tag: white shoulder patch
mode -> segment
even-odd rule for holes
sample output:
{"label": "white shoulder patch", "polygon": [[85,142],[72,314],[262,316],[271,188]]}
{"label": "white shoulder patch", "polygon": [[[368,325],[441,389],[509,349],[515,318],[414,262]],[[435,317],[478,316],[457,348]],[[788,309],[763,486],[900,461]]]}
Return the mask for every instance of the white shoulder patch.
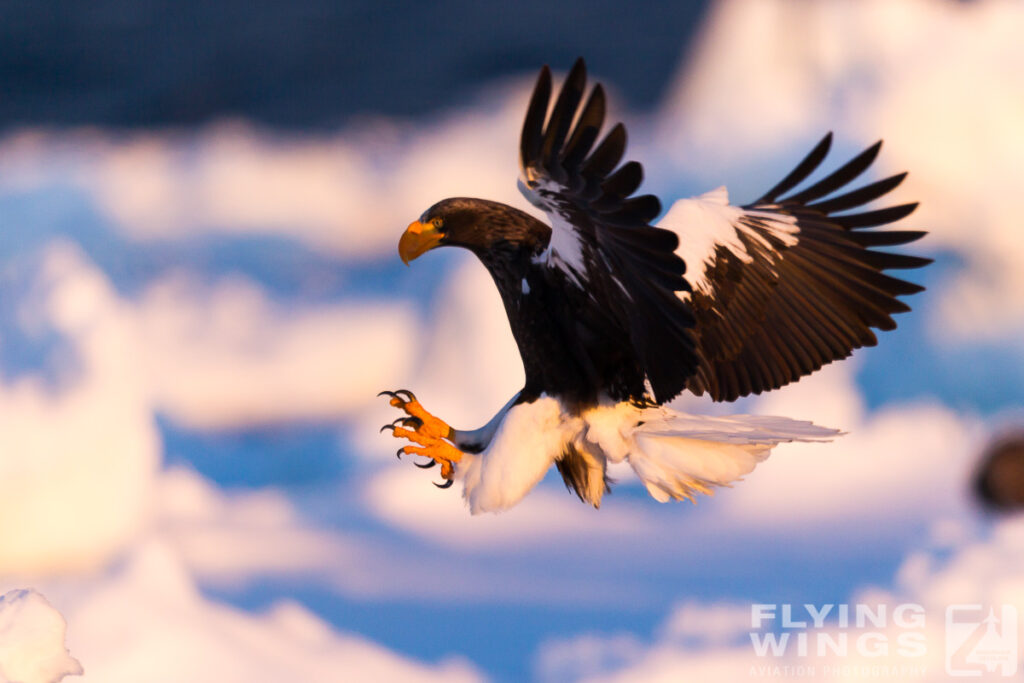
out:
{"label": "white shoulder patch", "polygon": [[[729,204],[728,190],[723,186],[699,196],[676,201],[657,226],[675,232],[679,237],[679,246],[675,253],[684,260],[687,268],[685,278],[694,290],[707,293],[712,289],[706,275],[708,268],[713,266],[718,248],[724,247],[744,263],[750,263],[752,259],[739,236],[740,231],[746,238],[755,240],[768,247],[767,242],[750,228],[749,223],[755,222],[769,231],[786,245],[796,244],[798,229],[794,217],[770,211],[748,211]],[[680,297],[687,298],[689,293],[680,293]]]}
{"label": "white shoulder patch", "polygon": [[[534,263],[540,263],[563,272],[571,282],[582,287],[581,283],[585,273],[582,242],[576,229],[563,213],[558,201],[552,197],[565,189],[549,178],[531,178],[531,185],[526,185],[521,177],[517,183],[522,194],[535,206],[541,209],[548,215],[552,230],[550,241],[546,249],[534,258]],[[530,174],[533,169],[527,169],[525,173]]]}
{"label": "white shoulder patch", "polygon": [[564,272],[572,283],[580,285],[585,272],[582,245],[578,234],[574,226],[556,210],[550,210],[549,215],[552,226],[551,238],[547,249],[541,254],[540,259],[550,267],[556,268]]}

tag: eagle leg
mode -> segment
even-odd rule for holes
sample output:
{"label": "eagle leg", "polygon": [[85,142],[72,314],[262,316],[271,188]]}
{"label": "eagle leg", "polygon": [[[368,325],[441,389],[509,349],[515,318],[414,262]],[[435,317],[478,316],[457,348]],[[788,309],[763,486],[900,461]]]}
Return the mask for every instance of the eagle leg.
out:
{"label": "eagle leg", "polygon": [[441,463],[441,474],[447,483],[439,485],[442,489],[450,486],[454,476],[454,463],[461,461],[463,453],[448,440],[454,436],[454,430],[446,423],[427,412],[408,389],[394,392],[381,392],[381,395],[390,396],[389,404],[404,411],[407,415],[399,418],[381,429],[391,429],[393,437],[407,439],[417,445],[408,445],[399,449],[398,454],[413,454],[430,458],[432,462],[418,467],[429,467],[437,463]]}

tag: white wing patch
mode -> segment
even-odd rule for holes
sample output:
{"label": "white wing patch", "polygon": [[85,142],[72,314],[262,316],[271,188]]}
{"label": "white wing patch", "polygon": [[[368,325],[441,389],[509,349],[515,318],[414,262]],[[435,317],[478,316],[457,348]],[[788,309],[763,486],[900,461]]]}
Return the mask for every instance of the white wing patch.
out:
{"label": "white wing patch", "polygon": [[[771,252],[771,245],[751,227],[750,223],[755,222],[788,247],[797,243],[799,230],[794,217],[777,212],[747,210],[730,205],[727,190],[722,186],[705,194],[676,201],[657,226],[675,232],[679,237],[679,246],[675,253],[685,261],[687,269],[685,278],[695,291],[709,294],[713,288],[706,275],[709,267],[713,266],[718,248],[722,246],[744,263],[750,263],[753,259],[746,249],[739,235],[741,231],[745,238],[756,241]],[[680,292],[679,297],[689,298],[689,292]]]}

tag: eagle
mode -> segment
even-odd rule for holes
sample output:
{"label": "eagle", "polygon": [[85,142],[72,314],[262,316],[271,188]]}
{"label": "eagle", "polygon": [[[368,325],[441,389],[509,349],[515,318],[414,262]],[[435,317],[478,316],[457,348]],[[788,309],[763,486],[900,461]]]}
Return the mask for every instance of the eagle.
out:
{"label": "eagle", "polygon": [[603,133],[607,99],[600,83],[588,91],[585,63],[579,58],[566,77],[553,105],[551,69],[541,70],[526,111],[519,149],[519,191],[548,217],[547,223],[512,206],[484,199],[457,197],[436,202],[406,228],[397,247],[404,264],[439,246],[462,247],[479,257],[499,291],[525,370],[525,385],[482,428],[456,429],[426,410],[409,390],[380,392],[403,415],[381,429],[410,442],[397,452],[428,457],[422,468],[440,464],[445,489],[460,480],[471,513],[500,511],[517,504],[555,465],[569,490],[596,508],[611,486],[607,465],[626,461],[656,501],[691,499],[742,478],[782,442],[831,440],[841,432],[796,419],[749,415],[713,416],[683,414],[667,405],[684,391],[726,402],[784,386],[877,341],[874,330],[894,330],[893,314],[911,310],[899,297],[924,290],[884,271],[924,267],[931,259],[878,249],[918,241],[924,231],[876,229],[910,215],[916,202],[865,211],[862,207],[899,186],[904,173],[849,189],[879,154],[880,141],[828,175],[809,181],[830,150],[831,132],[782,180],[751,204],[731,205],[725,187],[674,202],[664,217],[658,197],[636,193],[644,177],[640,162],[624,160],[627,134],[621,122]]}

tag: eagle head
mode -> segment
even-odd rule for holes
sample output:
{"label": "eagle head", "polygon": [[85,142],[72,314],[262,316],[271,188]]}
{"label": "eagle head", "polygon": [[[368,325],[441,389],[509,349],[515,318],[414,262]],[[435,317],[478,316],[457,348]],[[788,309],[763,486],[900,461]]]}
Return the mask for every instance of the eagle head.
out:
{"label": "eagle head", "polygon": [[410,224],[400,239],[398,247],[399,255],[405,264],[437,246],[454,246],[466,248],[482,257],[498,249],[526,250],[532,253],[543,248],[550,237],[550,228],[528,214],[505,204],[486,200],[470,198],[449,198],[436,203]]}

